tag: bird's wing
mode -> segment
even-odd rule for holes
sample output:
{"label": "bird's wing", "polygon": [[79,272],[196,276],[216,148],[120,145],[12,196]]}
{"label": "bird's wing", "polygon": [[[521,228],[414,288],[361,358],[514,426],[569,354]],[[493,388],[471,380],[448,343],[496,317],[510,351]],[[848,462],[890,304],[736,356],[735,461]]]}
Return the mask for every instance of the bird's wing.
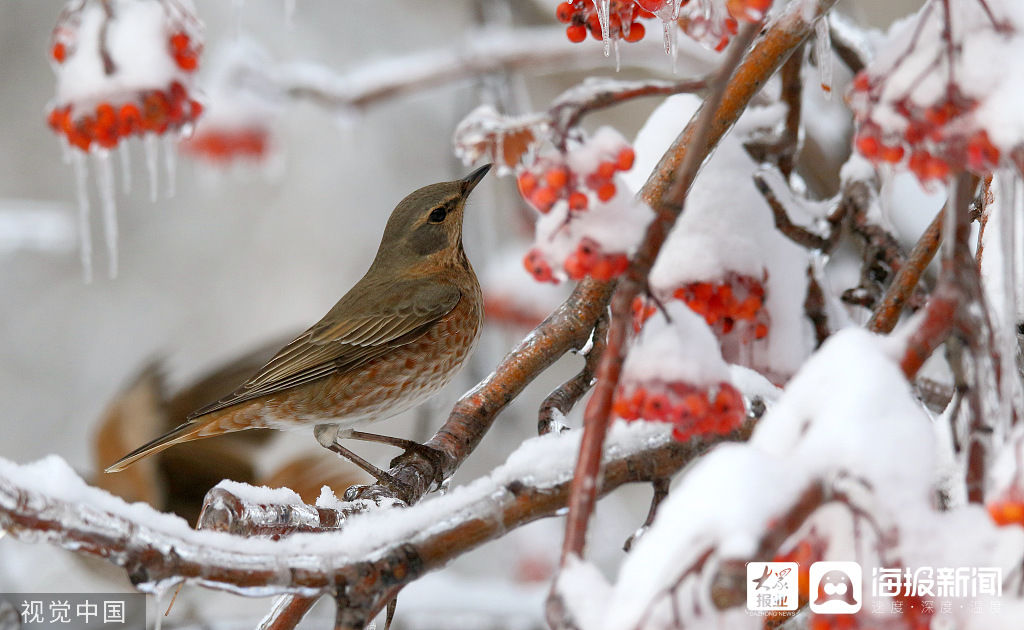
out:
{"label": "bird's wing", "polygon": [[[461,298],[461,291],[453,285],[441,282],[427,282],[421,280],[384,283],[360,282],[321,320],[284,347],[251,378],[229,395],[192,413],[189,418],[195,418],[241,402],[301,385],[368,361],[394,348],[415,340],[431,324],[451,311]],[[401,296],[396,305],[395,296]]]}

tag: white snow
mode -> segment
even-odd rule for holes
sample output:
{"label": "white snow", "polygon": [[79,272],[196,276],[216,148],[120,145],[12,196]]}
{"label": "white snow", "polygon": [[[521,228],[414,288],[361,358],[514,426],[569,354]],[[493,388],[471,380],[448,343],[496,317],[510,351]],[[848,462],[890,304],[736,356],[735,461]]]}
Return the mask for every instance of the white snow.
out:
{"label": "white snow", "polygon": [[[930,420],[920,409],[898,367],[878,338],[855,327],[835,333],[791,380],[781,398],[760,421],[749,443],[720,445],[685,472],[660,509],[655,522],[627,558],[616,579],[605,620],[593,628],[618,629],[659,626],[657,615],[648,616],[646,625],[640,625],[647,611],[704,550],[713,547],[721,558],[750,559],[769,523],[786,511],[811,482],[867,484],[884,521],[898,517],[901,522],[930,517],[934,444]],[[921,546],[933,551],[933,541],[920,541]],[[705,568],[705,578],[714,570]]]}
{"label": "white snow", "polygon": [[[767,351],[758,355],[763,364],[757,367],[782,375],[793,373],[813,347],[802,306],[806,290],[807,252],[777,231],[769,208],[751,179],[758,166],[743,149],[740,138],[751,130],[764,127],[785,115],[785,107],[774,106],[766,109],[753,108],[721,142],[694,182],[683,211],[664,246],[650,274],[651,287],[661,295],[670,295],[675,288],[691,282],[717,280],[732,272],[760,279],[767,273],[765,302],[771,322],[765,344]],[[655,165],[699,106],[699,99],[691,95],[678,95],[669,98],[655,110],[638,134],[635,142],[636,164],[623,178],[633,190],[638,191]]]}
{"label": "white snow", "polygon": [[[128,504],[102,490],[88,486],[60,457],[52,456],[21,466],[0,457],[0,507],[16,510],[20,492],[34,492],[49,498],[34,506],[48,518],[99,529],[109,536],[133,536],[158,545],[171,545],[183,560],[199,560],[285,572],[297,567],[320,570],[326,565],[382,553],[392,545],[421,541],[450,526],[454,519],[465,520],[515,499],[506,486],[516,480],[543,488],[570,481],[582,431],[550,434],[528,440],[487,476],[401,511],[402,518],[397,518],[391,509],[372,510],[352,516],[340,532],[293,535],[281,540],[249,539],[218,532],[192,530],[182,518],[158,512],[145,503]],[[666,426],[654,423],[615,424],[609,433],[604,457],[616,457],[666,444],[672,439]],[[296,496],[289,491],[249,488],[230,483],[223,488],[257,501],[282,499],[292,506]],[[227,589],[253,596],[270,595],[274,589],[256,588]],[[159,584],[141,584],[140,590],[157,591]]]}
{"label": "white snow", "polygon": [[722,357],[718,342],[703,319],[680,301],[672,300],[665,305],[671,321],[666,321],[664,314],[659,310],[647,320],[629,353],[624,364],[621,380],[624,384],[656,381],[665,382],[682,382],[700,388],[730,381],[730,371]]}
{"label": "white snow", "polygon": [[199,24],[186,16],[196,14],[191,0],[180,0],[175,4],[184,8],[187,15],[170,3],[132,0],[112,0],[111,5],[115,18],[108,22],[106,34],[107,48],[116,70],[107,75],[100,53],[101,29],[107,18],[100,2],[87,2],[82,9],[74,43],[63,63],[53,65],[57,76],[56,103],[91,109],[100,102],[130,98],[142,90],[165,90],[175,80],[187,87],[193,85],[190,74],[180,69],[168,51],[168,39],[172,34],[170,25],[174,24],[187,32],[193,40],[201,34]]}

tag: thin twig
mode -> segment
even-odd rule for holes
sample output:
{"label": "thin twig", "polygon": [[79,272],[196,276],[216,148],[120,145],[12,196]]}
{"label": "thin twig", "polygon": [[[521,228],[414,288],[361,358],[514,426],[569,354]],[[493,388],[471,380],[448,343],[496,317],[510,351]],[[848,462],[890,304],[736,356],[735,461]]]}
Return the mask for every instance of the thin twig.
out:
{"label": "thin twig", "polygon": [[538,425],[538,433],[542,435],[552,431],[558,421],[557,416],[564,418],[574,406],[592,387],[596,370],[606,344],[608,324],[608,318],[606,313],[599,317],[591,337],[591,346],[585,357],[585,364],[579,373],[554,390],[542,403],[540,407]]}

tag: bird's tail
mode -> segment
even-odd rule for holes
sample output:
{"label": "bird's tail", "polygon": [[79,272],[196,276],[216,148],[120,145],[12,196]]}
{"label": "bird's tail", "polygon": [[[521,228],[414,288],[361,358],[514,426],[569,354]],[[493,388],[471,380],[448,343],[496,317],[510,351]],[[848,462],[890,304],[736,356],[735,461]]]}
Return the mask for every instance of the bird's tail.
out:
{"label": "bird's tail", "polygon": [[136,449],[105,469],[107,473],[119,472],[143,458],[147,456],[164,450],[174,445],[207,436],[198,434],[209,424],[209,418],[198,418],[180,425],[176,428]]}

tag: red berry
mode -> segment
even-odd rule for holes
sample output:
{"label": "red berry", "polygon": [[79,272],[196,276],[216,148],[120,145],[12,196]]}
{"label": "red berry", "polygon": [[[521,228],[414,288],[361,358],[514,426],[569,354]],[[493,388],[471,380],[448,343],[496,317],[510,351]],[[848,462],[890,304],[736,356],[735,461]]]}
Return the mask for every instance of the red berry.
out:
{"label": "red berry", "polygon": [[521,194],[524,198],[529,198],[536,188],[537,186],[537,178],[531,171],[525,171],[517,178],[518,187]]}
{"label": "red berry", "polygon": [[857,150],[866,158],[873,159],[877,157],[879,152],[880,146],[878,139],[873,136],[862,133],[857,136],[855,142]]}
{"label": "red berry", "polygon": [[609,179],[614,176],[617,169],[616,163],[606,161],[600,163],[595,173],[596,177],[605,180]]}
{"label": "red berry", "polygon": [[126,104],[121,107],[119,114],[119,131],[120,135],[125,136],[131,135],[141,129],[142,118],[137,106],[133,104]]}
{"label": "red berry", "polygon": [[579,191],[575,191],[569,195],[568,200],[570,209],[580,211],[587,209],[589,201],[587,195]]}
{"label": "red berry", "polygon": [[641,412],[641,417],[647,420],[663,420],[670,408],[670,404],[668,398],[663,394],[659,393],[648,396],[645,400]]}
{"label": "red berry", "polygon": [[170,41],[173,50],[181,52],[185,50],[189,47],[190,40],[187,34],[180,32],[171,36]]}
{"label": "red berry", "polygon": [[551,208],[557,199],[557,192],[549,187],[540,187],[534,191],[530,198],[531,204],[539,211],[546,214]]}
{"label": "red berry", "polygon": [[625,147],[618,153],[616,165],[620,171],[627,171],[631,169],[635,160],[635,151],[629,147]]}
{"label": "red berry", "polygon": [[969,168],[975,171],[984,172],[988,171],[998,164],[1000,155],[999,149],[992,144],[985,130],[981,130],[972,136],[968,144],[967,151],[967,163]]}
{"label": "red berry", "polygon": [[556,8],[556,16],[559,21],[565,23],[571,22],[575,12],[572,6],[567,2],[561,2]]}
{"label": "red berry", "polygon": [[878,157],[881,161],[891,163],[897,163],[904,157],[904,150],[902,146],[896,145],[880,145]]}
{"label": "red berry", "polygon": [[644,38],[645,34],[645,27],[640,22],[633,22],[630,26],[629,33],[625,35],[624,39],[628,42],[637,42]]}
{"label": "red berry", "polygon": [[870,89],[870,79],[866,71],[860,71],[854,79],[852,86],[855,91],[866,92]]}
{"label": "red berry", "polygon": [[566,28],[566,35],[569,40],[574,43],[579,43],[585,40],[587,35],[587,29],[584,25],[576,24],[577,25],[572,25]]}
{"label": "red berry", "polygon": [[768,332],[768,327],[762,323],[758,323],[755,328],[755,339],[762,339],[767,336]]}
{"label": "red berry", "polygon": [[566,186],[568,182],[568,171],[563,167],[557,167],[548,171],[545,175],[545,180],[548,186],[556,191],[560,190]]}
{"label": "red berry", "polygon": [[53,45],[51,52],[53,59],[59,63],[63,63],[66,57],[66,48],[64,44],[60,42],[58,42]]}
{"label": "red berry", "polygon": [[597,196],[601,201],[606,202],[613,198],[616,193],[615,183],[609,182],[600,186],[597,190]]}

